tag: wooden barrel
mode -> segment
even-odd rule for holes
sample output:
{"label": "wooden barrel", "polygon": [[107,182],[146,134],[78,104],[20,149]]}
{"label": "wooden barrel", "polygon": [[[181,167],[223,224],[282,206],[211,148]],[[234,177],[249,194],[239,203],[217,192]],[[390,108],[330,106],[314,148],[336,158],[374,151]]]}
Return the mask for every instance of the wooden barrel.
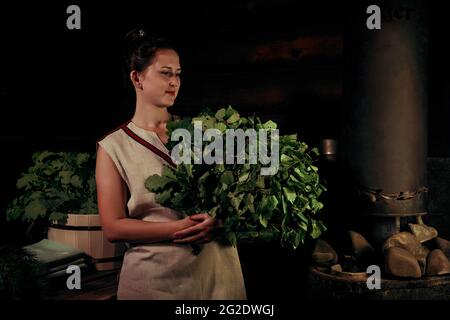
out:
{"label": "wooden barrel", "polygon": [[67,224],[60,224],[54,223],[49,227],[47,236],[49,240],[65,244],[83,251],[88,257],[88,262],[94,265],[97,270],[109,270],[121,267],[125,246],[123,243],[112,243],[107,240],[101,228],[100,217],[98,214],[68,214]]}

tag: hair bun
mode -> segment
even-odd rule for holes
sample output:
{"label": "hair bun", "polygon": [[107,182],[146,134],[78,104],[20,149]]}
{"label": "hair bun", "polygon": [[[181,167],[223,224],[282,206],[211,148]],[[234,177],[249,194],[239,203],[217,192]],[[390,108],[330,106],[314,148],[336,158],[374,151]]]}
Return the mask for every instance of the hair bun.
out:
{"label": "hair bun", "polygon": [[125,42],[129,44],[132,44],[143,40],[148,34],[148,32],[143,28],[136,28],[131,30],[126,34],[125,38]]}

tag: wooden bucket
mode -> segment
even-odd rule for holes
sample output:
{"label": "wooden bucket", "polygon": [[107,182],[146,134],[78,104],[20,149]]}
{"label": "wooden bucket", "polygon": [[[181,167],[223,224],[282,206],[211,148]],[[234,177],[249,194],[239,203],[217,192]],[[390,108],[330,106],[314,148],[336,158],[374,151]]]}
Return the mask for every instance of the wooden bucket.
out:
{"label": "wooden bucket", "polygon": [[53,223],[49,228],[47,238],[53,241],[65,244],[85,252],[88,258],[97,270],[109,270],[119,268],[122,263],[123,255],[125,251],[125,245],[122,243],[112,243],[107,240],[101,228],[100,217],[98,214],[68,214],[67,224],[61,224]]}

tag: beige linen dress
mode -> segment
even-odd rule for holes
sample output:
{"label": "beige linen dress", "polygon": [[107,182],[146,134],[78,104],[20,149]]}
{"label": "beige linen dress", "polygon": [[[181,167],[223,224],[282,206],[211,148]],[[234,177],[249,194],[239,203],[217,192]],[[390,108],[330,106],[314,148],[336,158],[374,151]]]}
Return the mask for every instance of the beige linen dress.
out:
{"label": "beige linen dress", "polygon": [[[117,299],[246,299],[246,292],[237,248],[213,241],[202,245],[202,249],[198,255],[193,255],[191,246],[187,244],[175,244],[170,242],[146,244],[130,244],[125,254],[119,280]],[[129,217],[146,221],[169,221],[183,218],[184,214],[155,203],[154,194],[147,191],[144,184],[147,177],[154,174],[161,174],[164,160],[128,135],[120,127],[97,142],[109,155],[114,162],[121,176],[126,183],[130,193],[130,198],[127,204]],[[123,125],[128,127],[131,131],[163,152],[170,154],[156,133],[139,127],[131,121]]]}

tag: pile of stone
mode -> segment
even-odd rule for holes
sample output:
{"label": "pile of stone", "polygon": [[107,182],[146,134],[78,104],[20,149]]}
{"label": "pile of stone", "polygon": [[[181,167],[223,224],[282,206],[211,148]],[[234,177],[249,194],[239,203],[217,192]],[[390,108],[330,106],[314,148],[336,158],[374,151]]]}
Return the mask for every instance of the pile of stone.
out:
{"label": "pile of stone", "polygon": [[326,241],[322,239],[317,240],[312,255],[312,260],[315,266],[323,271],[327,271],[331,273],[342,272],[353,273],[366,272],[368,266],[373,265],[379,265],[384,274],[382,275],[391,278],[420,278],[424,276],[433,276],[450,274],[450,241],[440,238],[436,229],[422,223],[420,224],[408,224],[410,231],[404,231],[396,233],[386,240],[377,251],[360,233],[353,231],[348,232],[349,241],[351,244],[350,252],[338,254],[334,248]]}

